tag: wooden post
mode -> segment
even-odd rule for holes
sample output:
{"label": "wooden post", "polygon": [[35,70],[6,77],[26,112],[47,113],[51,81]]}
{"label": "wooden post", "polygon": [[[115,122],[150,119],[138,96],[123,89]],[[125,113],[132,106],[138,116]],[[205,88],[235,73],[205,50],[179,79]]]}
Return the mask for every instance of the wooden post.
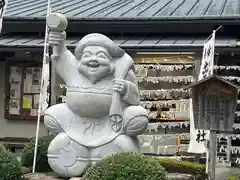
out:
{"label": "wooden post", "polygon": [[216,135],[216,131],[212,131],[211,129],[210,134],[210,142],[209,140],[210,144],[209,152],[210,154],[210,163],[209,168],[210,168],[208,172],[209,172],[209,176],[208,174],[209,178],[207,179],[211,180],[215,180],[215,176],[216,164],[216,152],[217,146]]}
{"label": "wooden post", "polygon": [[177,146],[176,151],[176,156],[179,155],[180,155],[180,145],[181,139],[180,135],[177,135],[176,138],[176,148]]}
{"label": "wooden post", "polygon": [[201,154],[196,153],[195,156],[195,161],[198,163],[200,163],[201,159]]}
{"label": "wooden post", "polygon": [[227,160],[226,158],[228,165],[229,163],[231,167],[231,152],[232,140],[231,136],[228,136],[227,139],[227,156],[226,154],[227,158]]}

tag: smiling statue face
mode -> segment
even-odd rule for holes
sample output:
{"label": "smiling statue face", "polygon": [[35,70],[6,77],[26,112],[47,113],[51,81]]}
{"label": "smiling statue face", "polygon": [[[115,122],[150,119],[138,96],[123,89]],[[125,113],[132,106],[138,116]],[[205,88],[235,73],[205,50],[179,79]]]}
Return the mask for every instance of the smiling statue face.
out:
{"label": "smiling statue face", "polygon": [[83,73],[89,80],[90,81],[94,84],[98,81],[107,76],[112,71],[111,64],[112,59],[108,52],[104,47],[98,46],[88,46],[84,49],[81,60],[79,61],[78,68],[79,72]]}

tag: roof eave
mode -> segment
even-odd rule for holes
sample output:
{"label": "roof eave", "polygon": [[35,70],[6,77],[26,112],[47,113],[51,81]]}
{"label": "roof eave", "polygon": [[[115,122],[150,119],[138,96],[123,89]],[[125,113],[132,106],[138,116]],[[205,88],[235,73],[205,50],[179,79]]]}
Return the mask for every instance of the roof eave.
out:
{"label": "roof eave", "polygon": [[222,82],[224,82],[224,83],[229,85],[234,88],[239,89],[240,89],[240,86],[237,85],[226,80],[220,76],[219,76],[215,74],[212,75],[199,81],[197,81],[183,88],[185,89],[189,89],[193,88],[193,87],[201,84],[207,81],[212,79],[216,79]]}
{"label": "roof eave", "polygon": [[[151,46],[147,47],[131,46],[123,46],[119,45],[126,51],[131,52],[149,52],[149,51],[153,52],[157,51],[156,52],[162,51],[160,52],[177,52],[181,51],[188,52],[201,52],[202,50],[202,46],[170,46],[166,48],[166,47],[161,46],[157,47]],[[11,51],[20,50],[29,51],[33,50],[34,51],[38,50],[42,51],[43,47],[42,43],[37,45],[30,45],[32,46],[24,45],[1,45],[0,47],[0,51]],[[224,52],[228,51],[233,52],[238,51],[240,50],[235,47],[225,47],[221,46],[223,47],[216,47],[216,52],[220,52],[224,51]],[[66,46],[70,49],[73,49],[77,46],[73,45],[68,45]]]}
{"label": "roof eave", "polygon": [[[172,21],[183,22],[190,22],[197,21],[195,22],[202,21],[228,21],[237,21],[240,19],[240,15],[236,15],[234,16],[173,16],[151,17],[106,17],[102,18],[90,17],[83,18],[85,17],[68,17],[68,20],[71,21],[103,21],[113,22],[111,21],[120,22],[128,22],[126,21],[137,22],[148,21],[154,22],[158,21],[159,22],[168,22]],[[7,20],[18,20],[23,21],[34,20],[45,21],[46,17],[42,16],[37,17],[23,16],[5,16],[4,19]]]}

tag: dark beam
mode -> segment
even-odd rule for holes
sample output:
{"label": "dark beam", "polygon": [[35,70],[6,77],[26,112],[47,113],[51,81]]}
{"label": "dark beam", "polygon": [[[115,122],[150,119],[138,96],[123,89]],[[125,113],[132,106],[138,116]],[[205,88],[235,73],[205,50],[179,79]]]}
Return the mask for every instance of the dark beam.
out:
{"label": "dark beam", "polygon": [[[117,33],[120,34],[147,34],[152,33],[150,34],[171,33],[185,34],[198,33],[210,33],[213,29],[215,24],[204,24],[204,26],[201,24],[197,24],[191,23],[192,24],[171,23],[162,23],[164,24],[159,23],[141,22],[137,23],[131,22],[133,23],[125,22],[119,23],[113,22],[111,23],[102,21],[98,22],[94,21],[80,21],[78,22],[74,21],[70,21],[67,30],[68,33],[88,33],[95,32],[109,34]],[[12,21],[14,22],[8,21],[3,21],[3,26],[2,33],[37,33],[45,31],[45,22],[35,21]]]}
{"label": "dark beam", "polygon": [[[129,48],[122,48],[126,51],[130,53],[135,52],[189,52],[202,53],[202,48],[200,47],[177,47],[159,48],[139,48],[135,47]],[[27,47],[21,46],[17,47],[11,46],[13,47],[5,46],[6,47],[2,46],[0,48],[0,52],[12,52],[16,51],[33,52],[41,52],[43,51],[43,47],[39,46],[33,47]],[[235,47],[216,47],[215,50],[216,53],[222,53],[231,52],[240,53],[240,49]],[[74,49],[73,45],[72,47],[67,47],[71,50],[75,50]]]}

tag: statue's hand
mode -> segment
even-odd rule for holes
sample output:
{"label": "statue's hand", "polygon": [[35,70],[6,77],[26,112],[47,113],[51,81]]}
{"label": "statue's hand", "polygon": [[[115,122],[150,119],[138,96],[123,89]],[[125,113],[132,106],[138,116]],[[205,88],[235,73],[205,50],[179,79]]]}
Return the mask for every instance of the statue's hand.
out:
{"label": "statue's hand", "polygon": [[62,41],[63,42],[66,38],[66,33],[65,31],[61,32],[54,31],[50,31],[49,34],[49,41],[48,41],[50,45],[60,45]]}
{"label": "statue's hand", "polygon": [[125,95],[125,94],[127,90],[127,82],[125,80],[121,79],[114,79],[113,82],[113,91],[121,93],[119,94],[121,95]]}
{"label": "statue's hand", "polygon": [[52,59],[56,59],[60,57],[61,53],[63,53],[66,47],[65,46],[64,41],[66,38],[66,33],[65,31],[61,32],[54,31],[50,31],[49,36],[49,41],[48,41],[51,46],[52,46],[53,52],[52,56],[51,57]]}

